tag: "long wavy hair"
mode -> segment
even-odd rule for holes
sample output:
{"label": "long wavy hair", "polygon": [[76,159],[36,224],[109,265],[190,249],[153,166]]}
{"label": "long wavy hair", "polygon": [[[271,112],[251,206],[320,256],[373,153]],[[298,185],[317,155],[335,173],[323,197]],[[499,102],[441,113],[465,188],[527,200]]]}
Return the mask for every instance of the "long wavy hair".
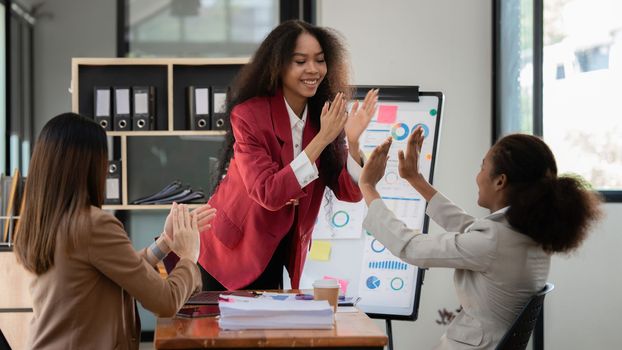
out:
{"label": "long wavy hair", "polygon": [[[254,54],[250,62],[243,67],[235,79],[232,88],[227,95],[226,113],[229,117],[232,110],[235,106],[255,97],[274,96],[278,89],[282,88],[282,75],[291,63],[297,39],[302,33],[307,33],[316,38],[322,48],[327,68],[327,73],[319,86],[315,95],[308,99],[308,119],[319,131],[321,110],[325,101],[332,100],[337,92],[344,92],[349,99],[353,91],[349,85],[349,75],[347,53],[340,36],[335,30],[315,26],[300,20],[290,20],[282,23],[270,32]],[[320,155],[321,168],[319,174],[320,178],[328,185],[335,184],[346,159],[346,147],[343,131]],[[225,175],[231,160],[234,156],[233,147],[235,139],[230,126],[219,162],[217,177],[212,194]]]}
{"label": "long wavy hair", "polygon": [[104,130],[94,121],[73,113],[64,113],[53,118],[44,126],[34,148],[25,189],[25,205],[21,214],[15,238],[15,250],[18,261],[28,270],[38,275],[45,273],[54,265],[54,255],[57,239],[66,240],[68,249],[75,246],[78,231],[90,228],[90,206],[101,207],[104,200],[105,183],[107,163],[107,142]]}
{"label": "long wavy hair", "polygon": [[529,236],[542,245],[543,249],[549,253],[560,252],[566,253],[578,248],[586,237],[592,224],[601,216],[599,195],[588,189],[582,181],[573,176],[559,176],[554,155],[548,146],[538,137],[522,134],[513,134],[504,137],[495,143],[491,151],[493,167],[492,175],[506,174],[508,185],[507,198],[510,206],[506,214],[509,223],[519,231]]}

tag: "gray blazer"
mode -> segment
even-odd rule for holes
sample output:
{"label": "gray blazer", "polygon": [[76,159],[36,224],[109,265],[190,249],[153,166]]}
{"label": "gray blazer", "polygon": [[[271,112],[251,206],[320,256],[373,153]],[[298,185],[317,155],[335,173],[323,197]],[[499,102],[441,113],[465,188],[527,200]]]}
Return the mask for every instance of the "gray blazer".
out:
{"label": "gray blazer", "polygon": [[411,264],[424,268],[437,267],[455,268],[454,281],[458,299],[463,309],[450,324],[436,349],[493,349],[503,336],[529,298],[544,287],[549,272],[550,256],[531,238],[513,229],[507,221],[503,210],[478,220],[468,214],[438,192],[428,203],[426,214],[448,232],[437,234],[422,234],[417,230],[410,229],[391,212],[380,199],[374,200],[370,206],[362,227],[372,234],[396,256]]}

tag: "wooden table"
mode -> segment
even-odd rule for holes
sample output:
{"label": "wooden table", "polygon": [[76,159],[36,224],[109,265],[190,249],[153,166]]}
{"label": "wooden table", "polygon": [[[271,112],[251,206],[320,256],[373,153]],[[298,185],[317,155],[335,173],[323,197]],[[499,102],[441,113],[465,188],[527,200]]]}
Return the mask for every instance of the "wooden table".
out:
{"label": "wooden table", "polygon": [[330,349],[334,348],[347,349],[382,349],[387,343],[387,337],[364,312],[359,311],[350,313],[337,312],[335,316],[336,324],[333,330],[253,330],[231,331],[219,330],[217,317],[193,318],[158,318],[155,332],[154,343],[156,349],[252,348],[299,348]]}

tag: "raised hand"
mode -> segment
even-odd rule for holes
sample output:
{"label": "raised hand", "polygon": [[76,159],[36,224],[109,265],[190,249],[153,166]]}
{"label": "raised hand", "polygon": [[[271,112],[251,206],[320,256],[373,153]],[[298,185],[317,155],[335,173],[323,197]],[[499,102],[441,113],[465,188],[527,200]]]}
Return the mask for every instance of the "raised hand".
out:
{"label": "raised hand", "polygon": [[375,187],[377,183],[381,180],[384,175],[388,158],[388,153],[393,139],[389,136],[382,144],[375,148],[367,161],[366,161],[359,179],[359,185],[362,189],[365,186]]}
{"label": "raised hand", "polygon": [[208,224],[216,217],[216,209],[211,207],[210,205],[206,203],[190,212],[191,217],[196,216],[197,220],[198,228],[199,232],[205,232],[211,228],[211,224]]}
{"label": "raised hand", "polygon": [[360,106],[358,100],[354,102],[345,125],[345,132],[347,139],[350,144],[358,144],[359,139],[364,130],[366,129],[376,110],[379,90],[377,89],[372,89],[366,94],[365,98]]}
{"label": "raised hand", "polygon": [[[199,232],[203,232],[208,230],[211,226],[209,223],[213,220],[216,214],[216,209],[211,207],[209,204],[205,204],[189,212],[191,217],[197,215],[197,220]],[[174,204],[166,219],[164,229],[165,235],[168,240],[169,246],[173,238],[172,216],[174,212]]]}
{"label": "raised hand", "polygon": [[173,231],[173,243],[172,250],[181,258],[187,258],[196,263],[198,259],[200,250],[200,243],[197,219],[197,215],[193,215],[192,219],[190,213],[186,205],[180,205],[174,204],[173,207],[172,221]]}
{"label": "raised hand", "polygon": [[398,168],[400,176],[409,182],[417,177],[420,172],[419,165],[419,161],[423,140],[424,142],[423,130],[420,126],[408,137],[406,151],[400,150],[398,152],[398,162],[399,160]]}
{"label": "raised hand", "polygon": [[320,135],[325,146],[333,142],[343,129],[348,119],[346,109],[346,102],[344,98],[344,94],[340,92],[341,93],[337,93],[332,103],[325,103],[322,109],[320,118],[321,126],[318,136]]}

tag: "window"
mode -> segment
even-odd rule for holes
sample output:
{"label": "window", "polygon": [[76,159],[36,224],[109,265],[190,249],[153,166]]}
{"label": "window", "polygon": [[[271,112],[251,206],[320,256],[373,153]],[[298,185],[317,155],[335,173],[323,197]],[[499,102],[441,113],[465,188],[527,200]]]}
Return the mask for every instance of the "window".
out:
{"label": "window", "polygon": [[574,173],[582,176],[611,201],[622,201],[622,101],[619,97],[619,88],[622,84],[622,15],[622,3],[618,0],[512,0],[508,1],[495,1],[495,77],[495,138],[511,132],[527,132],[542,136],[555,153],[560,173]]}
{"label": "window", "polygon": [[7,71],[6,62],[6,47],[7,41],[6,34],[6,7],[4,2],[0,4],[0,134],[3,138],[3,140],[0,144],[0,173],[6,174],[6,134],[7,136],[6,127],[6,123],[7,109],[6,105],[7,87],[7,82],[6,75]]}
{"label": "window", "polygon": [[134,57],[157,56],[180,57],[246,57],[251,55],[263,39],[279,22],[279,0],[167,0],[163,1],[141,0],[126,0],[127,11],[126,22],[128,52],[127,56]]}

